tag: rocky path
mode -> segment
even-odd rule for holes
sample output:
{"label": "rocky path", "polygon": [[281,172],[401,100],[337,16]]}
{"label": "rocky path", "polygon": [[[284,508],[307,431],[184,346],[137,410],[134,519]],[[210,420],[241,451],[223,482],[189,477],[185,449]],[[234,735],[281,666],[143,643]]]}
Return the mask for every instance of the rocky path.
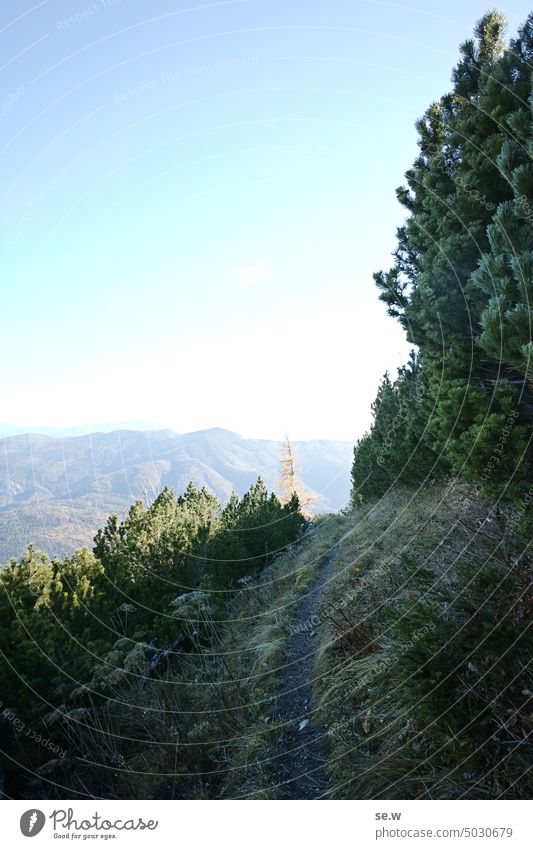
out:
{"label": "rocky path", "polygon": [[327,739],[324,729],[314,722],[314,707],[312,703],[313,673],[315,654],[318,647],[318,615],[321,592],[331,576],[336,555],[336,547],[331,550],[328,560],[321,566],[319,574],[306,590],[306,595],[295,609],[289,638],[286,662],[279,679],[279,694],[277,700],[277,718],[283,730],[279,742],[278,769],[278,785],[279,797],[285,799],[315,799],[327,796],[328,784],[325,768]]}

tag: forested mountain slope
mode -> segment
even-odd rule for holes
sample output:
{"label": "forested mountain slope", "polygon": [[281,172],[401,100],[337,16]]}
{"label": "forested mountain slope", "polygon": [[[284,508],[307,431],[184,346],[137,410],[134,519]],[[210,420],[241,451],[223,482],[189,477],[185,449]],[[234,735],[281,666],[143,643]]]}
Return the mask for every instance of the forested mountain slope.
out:
{"label": "forested mountain slope", "polygon": [[[398,491],[345,515],[330,516],[303,528],[296,512],[282,510],[258,485],[208,530],[216,505],[209,495],[190,489],[177,503],[168,491],[147,511],[137,504],[124,526],[110,520],[94,549],[63,563],[49,564],[33,552],[2,575],[3,708],[0,718],[5,784],[10,795],[142,798],[529,798],[532,791],[529,767],[533,701],[530,672],[532,603],[525,504],[500,506],[481,498],[469,485],[453,484]],[[47,744],[21,740],[29,727]]]}

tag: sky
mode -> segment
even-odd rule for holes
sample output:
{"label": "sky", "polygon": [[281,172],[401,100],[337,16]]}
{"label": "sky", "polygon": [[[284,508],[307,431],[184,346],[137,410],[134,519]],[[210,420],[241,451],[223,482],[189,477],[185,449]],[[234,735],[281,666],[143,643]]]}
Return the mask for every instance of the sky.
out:
{"label": "sky", "polygon": [[[0,115],[0,249],[2,304],[0,315],[1,422],[63,427],[89,422],[150,421],[184,432],[213,427],[228,428],[249,437],[356,440],[370,424],[370,405],[384,371],[394,374],[410,351],[400,328],[379,302],[371,274],[390,265],[396,230],[405,216],[394,195],[417,152],[414,123],[432,101],[448,91],[460,43],[470,36],[477,19],[494,4],[476,0],[403,4],[365,0],[235,0],[197,3],[190,0],[5,0],[0,7],[1,80]],[[516,0],[503,6],[512,36],[529,11],[528,3]]]}

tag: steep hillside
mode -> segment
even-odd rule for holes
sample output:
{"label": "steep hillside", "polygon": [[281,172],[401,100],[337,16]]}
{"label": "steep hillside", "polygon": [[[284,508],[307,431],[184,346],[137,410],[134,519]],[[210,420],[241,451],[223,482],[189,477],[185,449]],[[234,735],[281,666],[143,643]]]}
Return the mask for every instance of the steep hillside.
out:
{"label": "steep hillside", "polygon": [[174,635],[182,628],[190,647],[175,639],[166,651],[153,649],[153,641],[120,637],[67,702],[45,717],[47,732],[67,755],[42,764],[31,784],[33,798],[49,792],[129,798],[313,798],[354,799],[529,798],[533,789],[529,775],[533,696],[530,668],[532,599],[524,504],[504,507],[487,502],[464,484],[433,485],[420,490],[402,490],[345,515],[326,516],[306,529],[299,541],[228,593],[190,592],[173,601]]}
{"label": "steep hillside", "polygon": [[[62,556],[82,545],[90,545],[95,531],[112,511],[121,515],[135,499],[152,500],[166,485],[182,493],[191,479],[198,488],[204,486],[224,504],[234,489],[240,497],[260,475],[270,489],[275,489],[281,445],[274,441],[246,439],[221,428],[182,435],[169,431],[119,431],[60,438],[36,434],[15,435],[0,440],[0,563],[23,552],[30,541],[45,551]],[[301,464],[304,483],[317,497],[313,507],[316,512],[338,510],[346,505],[349,495],[349,468],[353,449],[350,442],[309,441],[293,443]]]}
{"label": "steep hillside", "polygon": [[[227,626],[223,645],[230,656],[232,678],[240,683],[238,698],[245,704],[243,726],[234,733],[223,781],[228,796],[280,798],[529,798],[532,788],[528,779],[533,698],[530,667],[532,599],[527,531],[521,525],[527,505],[503,508],[480,499],[467,486],[451,484],[397,492],[346,515],[326,518],[309,532],[305,541],[273,567],[257,595],[242,592],[229,611],[237,621]],[[238,657],[231,652],[238,644],[249,647]],[[238,696],[228,687],[228,702]]]}

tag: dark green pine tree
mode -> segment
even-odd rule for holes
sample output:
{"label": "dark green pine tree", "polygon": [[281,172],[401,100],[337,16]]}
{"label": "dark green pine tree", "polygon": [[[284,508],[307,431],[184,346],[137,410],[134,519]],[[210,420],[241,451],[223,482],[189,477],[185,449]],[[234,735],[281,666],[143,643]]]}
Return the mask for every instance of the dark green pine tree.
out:
{"label": "dark green pine tree", "polygon": [[531,15],[499,64],[497,81],[503,91],[512,85],[516,98],[513,103],[514,109],[504,116],[508,136],[497,158],[498,168],[512,190],[512,198],[500,204],[487,233],[491,249],[481,257],[478,270],[472,275],[472,282],[489,300],[481,316],[482,332],[479,338],[480,348],[493,359],[512,371],[516,381],[533,378],[532,320],[533,316],[533,167],[531,161],[533,153],[533,138],[531,116],[533,97],[531,90],[531,64],[533,60],[533,15]]}
{"label": "dark green pine tree", "polygon": [[399,369],[396,381],[391,383],[389,376],[385,374],[372,407],[373,421],[370,433],[364,435],[355,447],[352,471],[352,496],[354,504],[361,500],[378,497],[393,486],[415,485],[440,476],[448,470],[448,463],[431,448],[427,430],[427,423],[431,415],[432,396],[424,382],[424,371],[420,368],[419,357],[412,352],[408,364]]}
{"label": "dark green pine tree", "polygon": [[[406,176],[407,186],[398,189],[398,198],[410,215],[399,231],[394,267],[374,277],[390,315],[400,320],[409,340],[419,347],[417,383],[424,387],[424,402],[416,401],[416,415],[406,417],[406,429],[395,429],[395,458],[400,458],[412,440],[439,459],[440,471],[449,468],[472,479],[483,473],[511,409],[520,409],[520,415],[505,440],[506,465],[523,478],[525,471],[520,462],[527,436],[527,417],[533,407],[523,382],[531,373],[531,173],[530,76],[532,23],[530,17],[509,49],[504,48],[505,21],[498,12],[489,12],[477,25],[474,38],[461,46],[461,59],[453,74],[453,90],[431,106],[417,123],[420,153]],[[371,452],[366,441],[358,447],[358,466],[369,462]],[[506,479],[503,463],[491,472],[491,483]],[[377,417],[370,438],[379,445],[382,429]],[[410,478],[392,469],[399,480]],[[394,388],[401,398],[401,381]]]}

